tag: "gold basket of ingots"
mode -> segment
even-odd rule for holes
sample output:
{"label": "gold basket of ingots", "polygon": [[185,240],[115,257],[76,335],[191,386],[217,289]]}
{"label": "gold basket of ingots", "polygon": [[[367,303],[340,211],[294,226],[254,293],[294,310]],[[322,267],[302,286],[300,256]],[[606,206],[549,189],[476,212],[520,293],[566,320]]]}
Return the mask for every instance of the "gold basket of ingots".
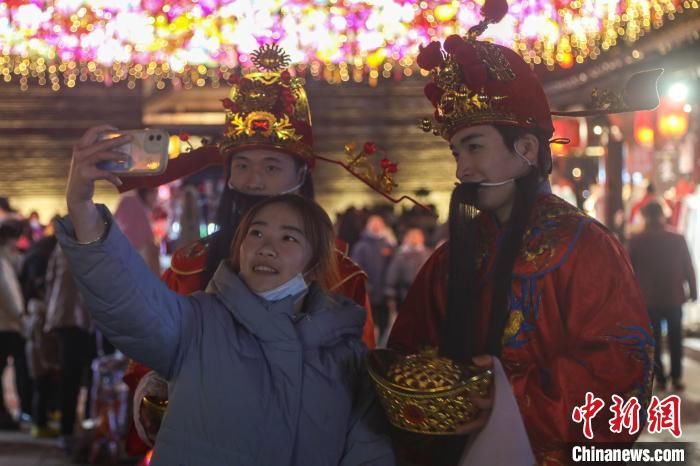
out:
{"label": "gold basket of ingots", "polygon": [[473,396],[484,397],[489,393],[492,383],[492,372],[472,366],[461,365],[447,358],[438,356],[435,349],[426,350],[418,354],[404,355],[392,350],[381,349],[371,351],[368,355],[368,371],[374,383],[378,395],[390,422],[398,428],[417,433],[437,435],[454,435],[456,428],[473,420],[479,415],[480,410],[472,401]]}

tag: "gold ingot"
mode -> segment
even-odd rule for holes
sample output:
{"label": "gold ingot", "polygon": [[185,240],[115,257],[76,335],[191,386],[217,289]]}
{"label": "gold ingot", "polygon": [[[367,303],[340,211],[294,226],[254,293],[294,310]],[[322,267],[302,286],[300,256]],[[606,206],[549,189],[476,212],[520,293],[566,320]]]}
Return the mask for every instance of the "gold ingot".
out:
{"label": "gold ingot", "polygon": [[426,434],[439,435],[454,435],[457,428],[477,418],[481,410],[470,400],[474,397],[486,397],[490,391],[492,382],[492,372],[472,366],[464,366],[444,357],[438,357],[436,351],[432,350],[412,355],[404,355],[391,350],[372,350],[368,356],[368,371],[372,379],[381,402],[390,422],[395,426],[404,430]]}

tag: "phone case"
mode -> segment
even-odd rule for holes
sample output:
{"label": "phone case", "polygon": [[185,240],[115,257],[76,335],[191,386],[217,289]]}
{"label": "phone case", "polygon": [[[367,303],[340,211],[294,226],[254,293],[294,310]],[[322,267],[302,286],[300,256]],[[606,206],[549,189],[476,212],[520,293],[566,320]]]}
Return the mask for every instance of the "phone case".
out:
{"label": "phone case", "polygon": [[169,135],[166,131],[158,129],[145,129],[143,130],[130,130],[103,134],[100,138],[101,140],[114,138],[120,135],[129,134],[134,139],[130,142],[112,150],[122,152],[130,157],[124,162],[108,161],[98,163],[99,168],[124,176],[133,175],[158,175],[164,172],[167,166],[168,157]]}

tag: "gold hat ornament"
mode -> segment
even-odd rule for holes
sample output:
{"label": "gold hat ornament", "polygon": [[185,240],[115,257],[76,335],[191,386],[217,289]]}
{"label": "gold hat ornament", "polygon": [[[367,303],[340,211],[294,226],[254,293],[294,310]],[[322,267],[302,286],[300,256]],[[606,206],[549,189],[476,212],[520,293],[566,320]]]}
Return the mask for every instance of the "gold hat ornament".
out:
{"label": "gold hat ornament", "polygon": [[435,349],[426,350],[418,354],[404,355],[392,350],[371,350],[368,356],[368,371],[374,383],[378,395],[390,422],[398,428],[417,433],[437,435],[454,435],[458,427],[476,419],[481,410],[473,403],[473,397],[486,397],[491,389],[493,372],[472,366],[463,366],[447,358],[439,357]]}
{"label": "gold hat ornament", "polygon": [[630,76],[625,82],[623,87],[619,90],[604,88],[594,88],[590,95],[590,101],[586,109],[573,111],[552,111],[552,116],[579,117],[632,112],[655,109],[660,103],[657,86],[658,80],[663,73],[664,69],[651,69],[638,72]]}
{"label": "gold hat ornament", "polygon": [[[350,174],[393,203],[398,203],[404,200],[408,200],[427,211],[432,212],[429,208],[419,202],[409,195],[403,195],[397,198],[391,195],[393,189],[398,186],[395,181],[395,175],[398,170],[398,163],[390,161],[383,150],[377,148],[373,142],[367,141],[362,146],[353,142],[345,145],[345,161],[338,160],[315,154],[314,158],[322,161],[341,166]],[[378,165],[375,160],[379,160]]]}
{"label": "gold hat ornament", "polygon": [[303,79],[291,76],[287,68],[290,63],[290,57],[276,44],[268,44],[263,46],[252,55],[252,61],[259,70],[242,76],[233,76],[228,80],[232,85],[229,98],[223,99],[222,103],[226,111],[226,120],[223,140],[219,144],[222,153],[227,154],[251,148],[268,147],[280,150],[302,158],[309,166],[313,164],[313,145],[311,115],[307,96],[303,86]]}

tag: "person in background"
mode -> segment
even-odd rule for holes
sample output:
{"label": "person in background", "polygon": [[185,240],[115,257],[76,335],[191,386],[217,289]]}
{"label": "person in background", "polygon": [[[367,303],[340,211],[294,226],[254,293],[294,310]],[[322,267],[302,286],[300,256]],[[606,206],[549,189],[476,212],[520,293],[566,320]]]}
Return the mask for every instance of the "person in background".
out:
{"label": "person in background", "polygon": [[28,218],[28,225],[30,229],[31,233],[31,237],[32,243],[39,241],[44,235],[45,226],[40,222],[39,215],[37,211],[32,211]]}
{"label": "person in background", "polygon": [[691,175],[681,175],[673,188],[674,194],[673,199],[669,203],[671,206],[671,214],[668,221],[669,225],[678,231],[680,226],[681,220],[686,198],[694,193],[697,185],[692,180]]}
{"label": "person in background", "polygon": [[639,232],[643,227],[643,215],[640,215],[643,208],[651,202],[657,202],[662,209],[665,218],[669,218],[672,212],[667,202],[662,195],[658,193],[654,184],[650,180],[645,190],[645,194],[632,205],[629,213],[628,224],[628,228],[632,234]]}
{"label": "person in background", "polygon": [[669,230],[666,226],[666,219],[661,204],[655,201],[650,201],[640,209],[644,220],[644,230],[631,238],[628,245],[630,257],[644,297],[652,323],[656,344],[654,353],[655,361],[655,377],[659,388],[663,390],[667,387],[667,374],[661,359],[662,341],[661,323],[666,320],[668,331],[668,346],[670,354],[671,366],[670,376],[674,390],[682,391],[685,387],[682,381],[682,306],[687,300],[697,301],[697,289],[695,273],[687,245],[683,236]]}
{"label": "person in background", "polygon": [[43,237],[31,245],[24,257],[19,278],[27,308],[28,320],[26,324],[26,352],[29,372],[33,381],[32,433],[33,437],[53,437],[59,434],[47,426],[48,405],[52,392],[56,392],[58,387],[53,382],[57,380],[60,367],[59,357],[60,353],[57,335],[44,331],[46,320],[46,278],[49,260],[57,244],[56,237],[52,234]]}
{"label": "person in background", "polygon": [[355,243],[359,240],[363,227],[366,222],[366,218],[363,211],[353,206],[349,206],[344,213],[338,215],[337,218],[336,225],[338,237],[347,243],[349,249],[352,250]]}
{"label": "person in background", "polygon": [[60,380],[61,368],[61,351],[60,340],[56,332],[45,332],[46,318],[46,303],[43,299],[33,298],[27,302],[27,311],[28,317],[26,325],[26,353],[29,371],[33,381],[34,392],[33,397],[31,435],[36,438],[51,438],[59,436],[59,432],[48,425],[49,404],[55,391],[60,391],[60,385],[56,382]]}
{"label": "person in background", "polygon": [[[21,225],[15,220],[6,219],[0,223],[0,378],[7,365],[8,358],[12,356],[15,370],[15,384],[22,412],[31,412],[30,406],[31,400],[24,400],[27,390],[26,386],[29,382],[29,375],[26,367],[25,348],[25,341],[22,334],[24,324],[23,320],[25,307],[21,286],[17,274],[20,256],[16,243],[21,234]],[[19,430],[19,424],[12,416],[8,409],[4,398],[4,394],[0,394],[0,430]]]}
{"label": "person in background", "polygon": [[578,203],[574,185],[564,174],[564,163],[555,163],[553,166],[552,172],[550,176],[550,182],[552,189],[552,193],[574,206],[578,206]]}
{"label": "person in background", "polygon": [[142,256],[150,268],[156,275],[160,275],[159,254],[159,249],[155,241],[150,214],[157,202],[157,189],[149,188],[138,188],[135,193],[128,193],[121,196],[114,216],[115,220],[136,249]]}
{"label": "person in background", "polygon": [[377,328],[377,341],[382,337],[387,330],[389,319],[388,309],[386,304],[384,283],[388,266],[393,254],[396,243],[395,237],[386,225],[382,217],[376,214],[370,216],[360,237],[351,250],[350,256],[367,274],[367,288]]}
{"label": "person in background", "polygon": [[25,253],[22,262],[19,278],[22,288],[23,296],[27,304],[33,299],[44,300],[46,287],[46,274],[49,260],[57,243],[55,236],[52,233],[43,237],[32,245]]}
{"label": "person in background", "polygon": [[401,245],[395,253],[388,267],[385,282],[385,293],[389,315],[389,322],[387,334],[396,318],[398,306],[402,304],[405,299],[409,289],[420,269],[430,256],[432,251],[425,247],[425,237],[422,230],[418,228],[411,228],[406,232]]}
{"label": "person in background", "polygon": [[9,219],[19,219],[19,217],[16,210],[11,207],[8,197],[0,197],[0,224]]}
{"label": "person in background", "polygon": [[199,193],[195,187],[191,185],[187,185],[182,190],[182,203],[179,221],[180,227],[179,232],[179,236],[177,241],[178,247],[183,247],[199,240],[200,236],[201,213],[200,206]]}
{"label": "person in background", "polygon": [[432,239],[436,232],[439,226],[438,220],[439,216],[435,204],[429,204],[423,207],[415,206],[407,210],[405,208],[399,217],[393,231],[400,237],[403,238],[408,230],[415,228],[422,230],[425,240],[425,246],[429,248],[433,247]]}
{"label": "person in background", "polygon": [[96,343],[93,323],[84,305],[72,273],[68,267],[66,255],[58,244],[52,254],[48,264],[46,280],[46,302],[47,308],[44,332],[57,335],[60,346],[60,357],[61,374],[60,378],[61,394],[60,405],[61,409],[60,438],[59,444],[67,454],[72,454],[75,443],[74,436],[80,390],[84,378],[96,353]]}

